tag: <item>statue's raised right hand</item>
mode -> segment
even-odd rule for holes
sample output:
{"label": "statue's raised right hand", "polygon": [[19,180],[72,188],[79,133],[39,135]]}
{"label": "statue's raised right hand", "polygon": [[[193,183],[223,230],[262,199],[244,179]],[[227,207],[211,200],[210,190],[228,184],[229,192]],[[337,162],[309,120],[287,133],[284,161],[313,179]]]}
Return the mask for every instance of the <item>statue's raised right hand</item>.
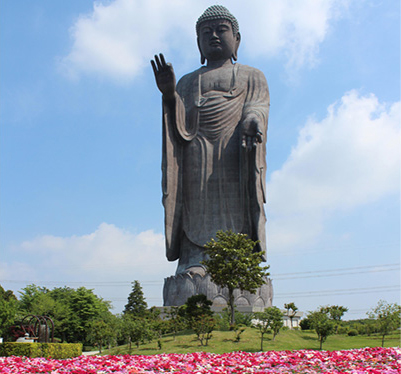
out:
{"label": "statue's raised right hand", "polygon": [[164,56],[160,52],[159,56],[155,55],[153,60],[151,60],[151,63],[154,73],[158,89],[160,90],[166,100],[170,100],[174,99],[176,87],[176,80],[173,68],[171,64],[166,62]]}

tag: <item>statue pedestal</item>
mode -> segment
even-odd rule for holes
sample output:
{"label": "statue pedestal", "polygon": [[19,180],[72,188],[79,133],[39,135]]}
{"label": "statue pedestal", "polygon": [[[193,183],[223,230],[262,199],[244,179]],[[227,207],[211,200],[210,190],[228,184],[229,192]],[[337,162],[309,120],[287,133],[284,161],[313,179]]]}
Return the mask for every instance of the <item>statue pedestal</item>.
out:
{"label": "statue pedestal", "polygon": [[[220,287],[213,283],[209,274],[202,275],[197,273],[185,273],[165,278],[163,293],[164,306],[180,306],[184,304],[189,297],[199,294],[205,294],[207,298],[213,302],[213,308],[223,308],[227,306],[228,296],[228,289]],[[255,294],[237,289],[234,292],[235,305],[241,307],[261,308],[262,309],[272,306],[273,294],[273,289],[271,280],[266,277],[265,284],[256,290]]]}

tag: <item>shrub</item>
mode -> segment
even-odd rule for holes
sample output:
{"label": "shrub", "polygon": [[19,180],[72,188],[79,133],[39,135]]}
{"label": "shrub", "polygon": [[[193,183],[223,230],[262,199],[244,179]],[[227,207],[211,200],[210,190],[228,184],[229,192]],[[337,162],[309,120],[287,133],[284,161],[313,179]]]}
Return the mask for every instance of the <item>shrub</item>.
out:
{"label": "shrub", "polygon": [[348,331],[348,336],[356,336],[358,335],[358,331],[356,329],[352,329]]}
{"label": "shrub", "polygon": [[82,355],[82,344],[78,343],[26,343],[8,342],[0,344],[0,356],[8,357],[11,356],[42,357],[50,357],[56,359],[62,359],[76,357]]}
{"label": "shrub", "polygon": [[347,332],[349,331],[348,327],[344,326],[339,326],[338,328],[338,332],[337,330],[338,334],[344,335],[349,333]]}
{"label": "shrub", "polygon": [[309,318],[305,318],[301,320],[299,324],[302,330],[309,330],[313,329],[312,325],[311,324],[311,320]]}

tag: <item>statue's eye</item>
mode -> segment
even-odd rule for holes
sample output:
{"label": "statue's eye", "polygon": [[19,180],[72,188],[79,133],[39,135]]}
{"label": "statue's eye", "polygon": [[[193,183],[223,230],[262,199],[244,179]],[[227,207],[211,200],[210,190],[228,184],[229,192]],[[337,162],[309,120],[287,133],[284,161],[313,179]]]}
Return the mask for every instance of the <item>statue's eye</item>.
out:
{"label": "statue's eye", "polygon": [[229,28],[225,26],[220,26],[222,27],[219,27],[217,31],[221,33],[223,33],[229,30]]}

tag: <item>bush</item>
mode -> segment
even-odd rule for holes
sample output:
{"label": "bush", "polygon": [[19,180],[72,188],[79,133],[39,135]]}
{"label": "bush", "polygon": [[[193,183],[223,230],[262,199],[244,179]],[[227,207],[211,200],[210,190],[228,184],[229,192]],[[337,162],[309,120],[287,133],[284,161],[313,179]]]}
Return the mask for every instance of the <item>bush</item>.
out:
{"label": "bush", "polygon": [[302,330],[309,330],[313,329],[311,322],[311,320],[307,318],[305,318],[300,321],[299,326],[300,326]]}
{"label": "bush", "polygon": [[[218,330],[223,331],[228,331],[232,330],[232,329],[230,325],[230,319],[231,315],[229,310],[226,307],[222,312],[215,315],[216,325]],[[242,325],[248,327],[252,327],[252,314],[248,314],[239,312],[240,311],[235,310],[235,320],[237,325]]]}
{"label": "bush", "polygon": [[349,331],[348,327],[344,326],[339,326],[337,332],[339,333],[337,334],[343,335],[348,334],[348,330]]}
{"label": "bush", "polygon": [[348,331],[348,336],[356,336],[358,335],[358,331],[356,329],[352,329]]}
{"label": "bush", "polygon": [[6,357],[13,356],[40,357],[50,357],[56,359],[63,359],[75,357],[82,355],[82,344],[78,343],[26,343],[8,342],[0,344],[0,356]]}

